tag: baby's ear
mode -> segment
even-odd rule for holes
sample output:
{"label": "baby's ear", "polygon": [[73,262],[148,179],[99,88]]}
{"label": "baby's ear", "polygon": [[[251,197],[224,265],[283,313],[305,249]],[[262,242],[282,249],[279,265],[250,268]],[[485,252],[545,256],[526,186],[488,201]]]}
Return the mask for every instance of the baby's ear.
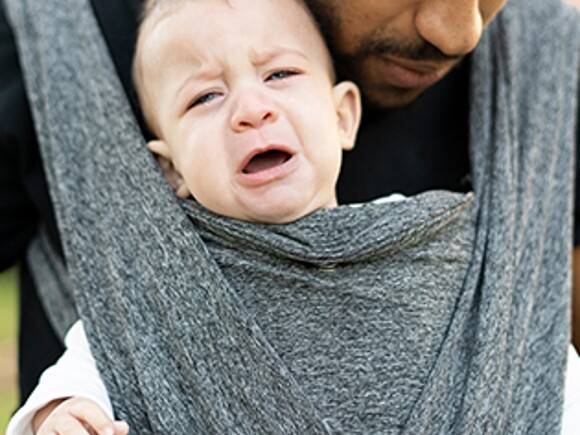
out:
{"label": "baby's ear", "polygon": [[176,168],[173,163],[170,149],[165,142],[159,140],[149,141],[147,145],[149,150],[154,154],[163,174],[171,187],[179,198],[188,198],[191,194],[183,178],[180,173]]}
{"label": "baby's ear", "polygon": [[341,142],[341,146],[343,150],[349,150],[354,147],[356,136],[360,122],[361,114],[361,99],[358,87],[353,83],[349,81],[343,81],[333,87],[333,93],[338,122],[339,133]]}

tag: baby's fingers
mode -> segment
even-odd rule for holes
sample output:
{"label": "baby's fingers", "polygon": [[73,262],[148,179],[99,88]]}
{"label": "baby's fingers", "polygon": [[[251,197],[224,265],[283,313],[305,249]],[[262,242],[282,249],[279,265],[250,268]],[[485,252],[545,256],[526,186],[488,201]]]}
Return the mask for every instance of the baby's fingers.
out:
{"label": "baby's fingers", "polygon": [[83,435],[88,434],[92,435],[94,433],[86,428],[81,422],[70,416],[59,415],[55,415],[54,419],[50,418],[43,424],[37,432],[37,435]]}
{"label": "baby's fingers", "polygon": [[129,426],[126,422],[122,421],[115,421],[114,424],[115,431],[115,435],[127,435],[129,432]]}
{"label": "baby's fingers", "polygon": [[53,410],[51,414],[47,417],[37,433],[41,435],[57,433],[62,435],[75,434],[83,434],[115,435],[117,432],[112,420],[106,414],[96,403],[87,399],[79,398],[71,398],[63,402]]}

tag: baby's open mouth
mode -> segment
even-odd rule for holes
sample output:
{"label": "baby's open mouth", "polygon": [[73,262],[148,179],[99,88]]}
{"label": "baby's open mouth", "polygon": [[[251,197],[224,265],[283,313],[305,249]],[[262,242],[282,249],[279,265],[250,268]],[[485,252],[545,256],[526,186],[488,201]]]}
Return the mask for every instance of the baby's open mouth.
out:
{"label": "baby's open mouth", "polygon": [[259,154],[258,154],[251,158],[247,165],[243,168],[242,172],[246,174],[253,174],[270,169],[283,164],[292,158],[291,154],[285,151],[279,150],[270,150]]}

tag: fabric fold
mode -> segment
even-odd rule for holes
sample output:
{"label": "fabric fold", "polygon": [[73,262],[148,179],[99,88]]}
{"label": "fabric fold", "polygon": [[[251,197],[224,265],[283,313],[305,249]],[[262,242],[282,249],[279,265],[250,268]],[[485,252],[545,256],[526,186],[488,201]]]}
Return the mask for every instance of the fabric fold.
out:
{"label": "fabric fold", "polygon": [[297,221],[285,225],[257,224],[248,225],[244,222],[216,215],[205,209],[195,202],[189,200],[181,202],[184,208],[189,213],[190,217],[209,240],[213,234],[225,244],[229,238],[234,246],[244,245],[260,252],[271,251],[287,258],[316,265],[333,264],[337,262],[348,262],[363,261],[384,252],[400,250],[408,245],[419,242],[432,236],[462,214],[472,203],[473,195],[439,191],[432,191],[399,201],[383,203],[366,203],[354,210],[349,206],[319,210]]}

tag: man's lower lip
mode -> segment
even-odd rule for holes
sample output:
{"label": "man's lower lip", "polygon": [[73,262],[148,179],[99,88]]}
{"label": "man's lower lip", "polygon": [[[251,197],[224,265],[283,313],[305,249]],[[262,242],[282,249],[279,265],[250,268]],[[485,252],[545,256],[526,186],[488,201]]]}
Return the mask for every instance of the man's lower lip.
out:
{"label": "man's lower lip", "polygon": [[430,72],[424,72],[415,70],[404,66],[387,58],[380,58],[380,64],[381,72],[383,73],[390,84],[397,87],[411,89],[424,88],[432,85],[438,81],[444,76],[448,69],[449,68],[444,68]]}
{"label": "man's lower lip", "polygon": [[293,170],[298,163],[297,155],[292,155],[289,159],[280,165],[255,173],[249,173],[239,172],[240,184],[250,187],[254,187],[266,184],[277,179],[283,178]]}

